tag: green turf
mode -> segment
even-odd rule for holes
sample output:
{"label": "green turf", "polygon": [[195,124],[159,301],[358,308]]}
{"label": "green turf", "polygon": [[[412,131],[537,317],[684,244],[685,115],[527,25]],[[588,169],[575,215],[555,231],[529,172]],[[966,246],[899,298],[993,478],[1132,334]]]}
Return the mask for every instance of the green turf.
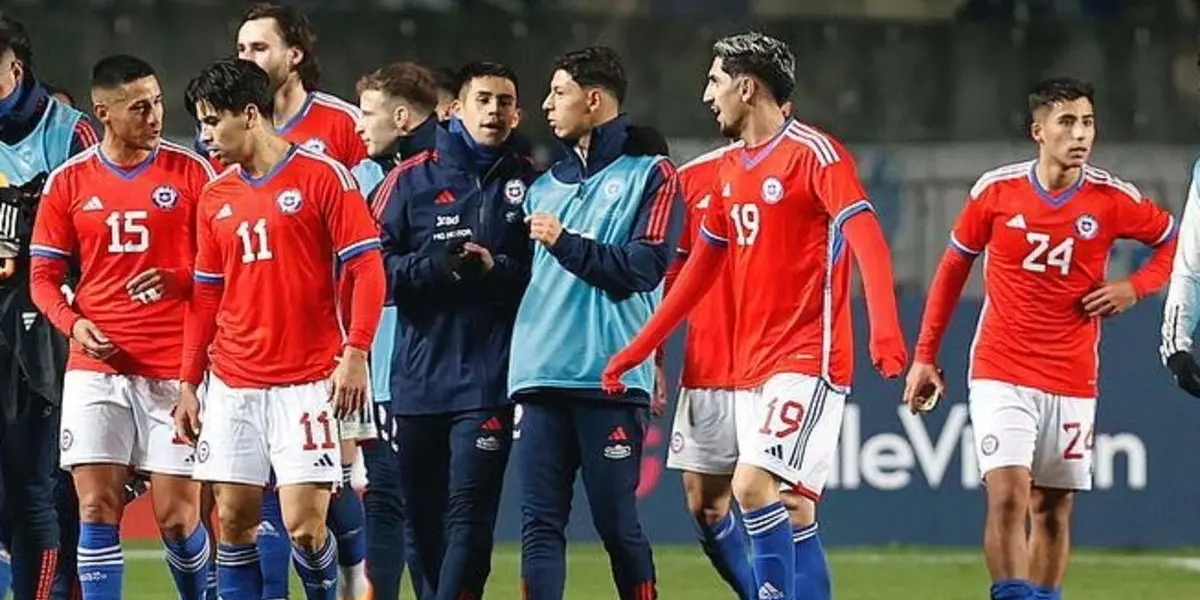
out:
{"label": "green turf", "polygon": [[[987,576],[975,550],[900,548],[875,548],[834,551],[831,555],[836,600],[884,600],[892,598],[919,598],[923,600],[975,600],[987,597]],[[1200,560],[1195,553],[1126,553],[1110,551],[1078,553],[1071,566],[1065,590],[1068,598],[1083,600],[1128,600],[1133,597],[1160,600],[1195,600],[1200,598]],[[664,600],[688,599],[721,600],[734,598],[710,567],[698,548],[683,546],[655,547],[660,596]],[[611,600],[616,597],[609,578],[607,559],[600,546],[579,544],[569,550],[567,600]],[[171,578],[152,545],[132,545],[128,558],[124,600],[160,600],[174,597]],[[508,545],[496,549],[487,597],[492,600],[516,599],[519,556],[516,548]],[[293,599],[304,598],[293,581]]]}

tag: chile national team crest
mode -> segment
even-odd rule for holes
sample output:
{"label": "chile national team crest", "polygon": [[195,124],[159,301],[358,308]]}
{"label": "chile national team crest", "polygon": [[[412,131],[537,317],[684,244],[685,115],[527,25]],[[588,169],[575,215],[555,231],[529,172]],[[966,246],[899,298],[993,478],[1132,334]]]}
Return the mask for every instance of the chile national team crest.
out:
{"label": "chile national team crest", "polygon": [[526,192],[526,185],[521,179],[512,179],[505,183],[504,191],[504,195],[507,202],[514,205],[518,205],[523,202]]}
{"label": "chile national team crest", "polygon": [[294,214],[299,211],[302,205],[303,201],[300,191],[296,189],[287,189],[280,192],[277,197],[277,205],[280,211],[285,214]]}
{"label": "chile national team crest", "polygon": [[761,188],[762,198],[767,204],[774,204],[780,201],[784,194],[784,188],[782,183],[777,177],[771,176],[763,180]]}
{"label": "chile national team crest", "polygon": [[158,208],[165,211],[171,210],[177,206],[179,198],[179,193],[175,188],[164,183],[153,190],[151,197],[153,204]]}
{"label": "chile national team crest", "polygon": [[1075,224],[1076,233],[1084,240],[1090,240],[1098,235],[1099,225],[1095,217],[1089,214],[1083,214],[1076,219]]}

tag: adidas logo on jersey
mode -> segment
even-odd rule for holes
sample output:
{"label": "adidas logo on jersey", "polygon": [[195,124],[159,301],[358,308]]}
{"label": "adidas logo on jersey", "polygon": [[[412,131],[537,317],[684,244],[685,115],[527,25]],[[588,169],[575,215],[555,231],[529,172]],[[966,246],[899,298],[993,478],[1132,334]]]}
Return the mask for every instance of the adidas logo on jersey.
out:
{"label": "adidas logo on jersey", "polygon": [[30,331],[34,323],[36,322],[38,314],[37,312],[23,312],[21,316],[22,321],[25,331]]}
{"label": "adidas logo on jersey", "polygon": [[82,206],[82,211],[89,212],[103,210],[103,204],[98,196],[93,196]]}
{"label": "adidas logo on jersey", "polygon": [[1006,222],[1006,226],[1010,228],[1023,230],[1027,229],[1026,221],[1023,214],[1017,214]]}
{"label": "adidas logo on jersey", "polygon": [[712,198],[712,194],[705,194],[696,205],[696,209],[707,209],[709,206]]}
{"label": "adidas logo on jersey", "polygon": [[757,595],[758,600],[784,600],[785,597],[783,593],[779,590],[770,582],[765,582],[758,588]]}
{"label": "adidas logo on jersey", "polygon": [[231,217],[233,213],[231,206],[228,204],[224,204],[218,211],[213,219],[223,219]]}

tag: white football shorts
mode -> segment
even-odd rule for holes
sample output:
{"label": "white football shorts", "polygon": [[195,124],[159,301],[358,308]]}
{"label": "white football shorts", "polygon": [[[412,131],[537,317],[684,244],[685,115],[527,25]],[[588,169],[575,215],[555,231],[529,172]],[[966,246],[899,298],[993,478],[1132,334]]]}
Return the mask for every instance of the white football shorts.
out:
{"label": "white football shorts", "polygon": [[188,476],[193,472],[193,449],[184,442],[176,439],[172,410],[179,398],[179,385],[178,381],[82,370],[68,370],[64,377],[60,439],[60,466],[65,469],[80,465],[99,464],[127,465],[144,472],[169,475]]}
{"label": "white football shorts", "polygon": [[1040,487],[1071,490],[1090,490],[1092,486],[1093,447],[1096,400],[1092,398],[1062,396],[1031,388],[993,380],[972,380],[969,385],[969,408],[979,468],[984,479],[991,470],[1003,467],[1024,467],[1030,470],[1034,484]]}
{"label": "white football shorts", "polygon": [[818,377],[795,373],[781,373],[772,376],[759,388],[735,391],[735,419],[737,428],[738,462],[759,467],[773,474],[792,487],[792,491],[818,502],[832,470],[841,428],[846,396]]}
{"label": "white football shorts", "polygon": [[273,468],[278,486],[306,483],[337,483],[341,481],[339,426],[329,399],[331,384],[326,380],[290,386],[281,386],[262,389],[229,387],[214,374],[210,374],[204,396],[201,417],[202,427],[196,449],[195,478],[203,481],[266,486]]}
{"label": "white football shorts", "polygon": [[669,451],[666,466],[672,469],[710,475],[732,475],[738,460],[738,434],[735,416],[735,392],[730,389],[700,388],[681,388],[679,394],[674,419]]}

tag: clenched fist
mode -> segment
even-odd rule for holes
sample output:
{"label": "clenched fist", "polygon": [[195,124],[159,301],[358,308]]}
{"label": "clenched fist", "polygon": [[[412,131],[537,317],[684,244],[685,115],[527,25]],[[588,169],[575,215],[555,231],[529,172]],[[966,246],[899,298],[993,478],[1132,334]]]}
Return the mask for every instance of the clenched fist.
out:
{"label": "clenched fist", "polygon": [[551,246],[556,243],[563,231],[563,227],[558,218],[553,215],[542,212],[536,212],[526,218],[526,222],[530,228],[530,238],[547,246]]}

